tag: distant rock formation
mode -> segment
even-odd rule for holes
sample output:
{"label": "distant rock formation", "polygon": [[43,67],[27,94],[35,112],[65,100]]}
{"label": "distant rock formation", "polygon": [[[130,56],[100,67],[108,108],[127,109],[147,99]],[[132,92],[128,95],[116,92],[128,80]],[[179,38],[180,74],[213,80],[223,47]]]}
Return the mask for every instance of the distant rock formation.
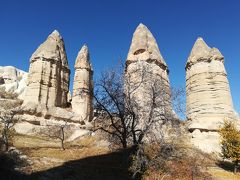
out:
{"label": "distant rock formation", "polygon": [[73,87],[72,105],[72,109],[74,112],[79,114],[83,121],[84,120],[90,121],[92,120],[93,110],[93,79],[92,81],[93,72],[92,67],[90,61],[90,57],[89,53],[88,48],[85,44],[79,52],[75,63],[75,71]]}
{"label": "distant rock formation", "polygon": [[146,26],[141,23],[136,29],[133,35],[132,41],[127,58],[126,62],[125,83],[127,95],[131,92],[131,96],[137,104],[139,112],[138,113],[142,119],[139,125],[142,126],[145,124],[150,111],[150,104],[152,96],[152,87],[154,87],[157,96],[156,101],[158,111],[162,114],[173,114],[171,103],[171,98],[170,85],[168,75],[169,71],[167,65],[164,60],[160,52],[156,41],[152,34]]}
{"label": "distant rock formation", "polygon": [[9,92],[17,94],[19,99],[23,99],[25,91],[25,87],[26,87],[28,73],[27,73],[12,66],[0,66],[0,87],[1,87],[7,92]]}
{"label": "distant rock formation", "polygon": [[28,82],[24,99],[24,105],[30,102],[33,103],[45,105],[47,107],[66,107],[68,102],[69,82],[70,71],[65,50],[64,43],[63,39],[56,30],[50,34],[45,42],[39,46],[37,50],[33,54],[30,60],[30,65],[28,78]]}
{"label": "distant rock formation", "polygon": [[216,152],[220,150],[219,143],[219,136],[217,132],[216,132],[221,124],[225,119],[232,120],[236,120],[236,117],[232,102],[232,98],[231,95],[226,71],[224,65],[224,58],[218,49],[209,47],[202,38],[198,38],[195,43],[189,56],[186,65],[186,95],[187,101],[186,106],[186,114],[190,124],[189,129],[192,134],[193,140],[192,138],[193,143],[201,149],[207,152]]}

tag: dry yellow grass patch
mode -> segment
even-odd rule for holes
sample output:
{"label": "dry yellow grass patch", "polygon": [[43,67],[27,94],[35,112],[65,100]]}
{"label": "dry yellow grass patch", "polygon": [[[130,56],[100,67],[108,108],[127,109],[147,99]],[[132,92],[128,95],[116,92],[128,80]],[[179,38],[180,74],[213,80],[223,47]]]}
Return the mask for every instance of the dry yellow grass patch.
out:
{"label": "dry yellow grass patch", "polygon": [[50,139],[46,137],[37,136],[21,135],[16,135],[13,140],[13,145],[18,149],[19,149],[33,161],[33,165],[31,165],[31,171],[33,172],[45,170],[61,165],[65,162],[73,160],[76,160],[92,156],[94,156],[108,153],[109,151],[107,147],[98,147],[95,145],[98,140],[94,137],[86,137],[76,141],[70,142],[65,142],[65,150],[62,150],[60,146],[60,142],[56,140]]}
{"label": "dry yellow grass patch", "polygon": [[45,137],[37,136],[21,135],[17,134],[19,135],[15,135],[13,139],[13,144],[16,148],[20,149],[27,148],[31,148],[48,147],[58,147],[59,145],[58,141],[54,140]]}
{"label": "dry yellow grass patch", "polygon": [[91,156],[98,155],[106,153],[106,149],[101,148],[97,148],[91,147],[93,148],[85,148],[77,149],[79,148],[74,148],[63,150],[62,150],[58,148],[44,148],[32,149],[28,150],[28,151],[27,155],[31,157],[37,157],[42,158],[44,157],[53,158],[65,161],[74,160],[83,158]]}
{"label": "dry yellow grass patch", "polygon": [[213,178],[217,180],[217,179],[222,180],[238,180],[240,179],[240,175],[239,173],[237,174],[232,173],[234,172],[230,172],[220,168],[215,169],[212,168],[207,171],[212,175]]}

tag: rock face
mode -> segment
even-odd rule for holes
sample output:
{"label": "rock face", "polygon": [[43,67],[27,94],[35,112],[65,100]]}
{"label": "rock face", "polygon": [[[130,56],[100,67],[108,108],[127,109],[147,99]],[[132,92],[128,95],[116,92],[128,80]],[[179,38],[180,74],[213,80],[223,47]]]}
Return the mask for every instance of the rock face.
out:
{"label": "rock face", "polygon": [[235,113],[233,106],[232,101],[227,75],[224,65],[224,58],[218,49],[214,48],[210,48],[203,40],[202,38],[198,38],[194,45],[190,54],[187,61],[186,68],[186,91],[187,105],[186,109],[187,119],[190,120],[189,130],[193,133],[192,139],[193,143],[201,149],[207,152],[215,152],[220,151],[219,140],[219,136],[216,131],[217,131],[222,122],[226,119],[234,120],[236,118]]}
{"label": "rock face", "polygon": [[79,52],[75,63],[75,71],[73,87],[72,105],[72,109],[74,112],[79,114],[83,121],[84,120],[90,121],[92,120],[93,110],[93,79],[92,81],[93,72],[92,67],[90,61],[90,57],[89,53],[88,48],[85,44]]}
{"label": "rock face", "polygon": [[168,75],[168,69],[166,64],[160,52],[156,41],[152,34],[146,26],[141,23],[136,29],[133,35],[132,41],[126,62],[125,83],[125,88],[127,96],[131,97],[132,101],[136,102],[136,109],[141,118],[140,127],[144,127],[148,118],[149,114],[153,95],[152,91],[154,87],[154,92],[156,96],[156,101],[157,111],[161,113],[168,114],[172,114],[172,110],[170,96],[171,96],[170,89],[170,85]]}
{"label": "rock face", "polygon": [[66,107],[68,102],[69,82],[70,70],[69,68],[63,40],[59,33],[55,30],[50,34],[45,42],[41,44],[38,48],[33,54],[30,60],[30,65],[28,78],[28,82],[24,99],[24,105],[30,102],[44,105],[47,107]]}
{"label": "rock face", "polygon": [[28,73],[27,73],[12,66],[0,66],[0,87],[4,88],[6,92],[16,93],[17,94],[19,99],[23,99],[24,94],[25,92],[25,88],[26,86]]}
{"label": "rock face", "polygon": [[217,130],[221,122],[226,118],[234,119],[235,115],[235,112],[233,107],[231,95],[226,71],[224,65],[224,58],[218,49],[208,47],[202,38],[198,38],[194,45],[192,50],[189,56],[186,66],[186,76],[187,118],[192,120],[193,123],[190,128],[197,129]]}

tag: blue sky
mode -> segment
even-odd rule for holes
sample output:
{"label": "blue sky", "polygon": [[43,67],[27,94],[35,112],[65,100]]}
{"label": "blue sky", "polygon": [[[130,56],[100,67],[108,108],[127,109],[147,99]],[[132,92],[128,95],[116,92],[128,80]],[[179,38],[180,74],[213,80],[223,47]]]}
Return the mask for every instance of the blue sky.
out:
{"label": "blue sky", "polygon": [[93,1],[79,0],[43,0],[39,1],[27,0],[2,0],[0,3],[0,66],[12,65],[23,70],[28,71],[29,65],[29,59],[31,55],[35,50],[47,37],[56,28],[64,38],[69,64],[72,71],[71,75],[73,76],[74,72],[73,68],[76,56],[81,47],[85,42],[89,46],[95,77],[103,70],[117,63],[119,58],[125,61],[131,41],[132,35],[137,25],[141,22],[149,28],[157,40],[160,50],[170,70],[170,77],[171,85],[176,87],[180,86],[185,87],[185,71],[184,69],[187,58],[196,39],[199,36],[203,37],[209,46],[218,47],[225,57],[225,66],[227,71],[235,108],[240,113],[240,6],[240,1],[236,0],[140,0],[123,0],[119,1],[109,0],[97,0]]}

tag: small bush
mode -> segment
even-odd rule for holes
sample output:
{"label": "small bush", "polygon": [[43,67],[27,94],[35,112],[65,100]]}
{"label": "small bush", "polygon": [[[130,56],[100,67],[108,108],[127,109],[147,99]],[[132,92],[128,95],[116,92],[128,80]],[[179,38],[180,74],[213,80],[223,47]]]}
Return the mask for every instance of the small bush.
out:
{"label": "small bush", "polygon": [[237,128],[235,123],[230,121],[225,121],[222,128],[219,129],[219,133],[221,137],[222,153],[221,152],[222,157],[228,159],[233,162],[234,166],[234,173],[238,172],[237,171],[237,168],[240,161],[240,132]]}
{"label": "small bush", "polygon": [[134,154],[131,158],[132,164],[129,170],[133,173],[133,178],[138,179],[142,178],[145,179],[157,179],[163,176],[169,176],[174,179],[189,179],[199,177],[207,179],[211,175],[201,172],[201,169],[208,167],[213,161],[210,156],[198,150],[187,147],[180,144],[176,144],[171,142],[172,143],[165,143],[161,145],[157,143],[148,144],[139,146]]}

